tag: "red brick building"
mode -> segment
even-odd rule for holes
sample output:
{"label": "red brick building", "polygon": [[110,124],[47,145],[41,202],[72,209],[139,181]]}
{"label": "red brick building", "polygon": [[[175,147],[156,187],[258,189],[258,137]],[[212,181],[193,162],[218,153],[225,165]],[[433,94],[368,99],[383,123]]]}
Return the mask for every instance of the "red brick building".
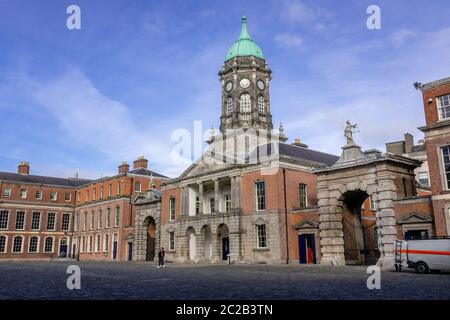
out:
{"label": "red brick building", "polygon": [[134,211],[130,200],[137,194],[146,192],[150,188],[160,188],[161,181],[168,178],[147,169],[148,161],[141,157],[135,161],[131,171],[126,163],[120,164],[118,175],[94,180],[74,178],[60,178],[30,175],[30,165],[24,161],[18,165],[18,173],[0,172],[0,259],[20,259],[24,258],[47,259],[63,256],[85,259],[102,259],[125,260],[133,258],[127,254],[133,250],[129,247],[133,237]]}
{"label": "red brick building", "polygon": [[450,77],[425,84],[417,84],[418,88],[422,91],[425,116],[425,126],[419,128],[425,135],[425,143],[429,166],[432,196],[431,197],[437,236],[448,236],[450,233]]}

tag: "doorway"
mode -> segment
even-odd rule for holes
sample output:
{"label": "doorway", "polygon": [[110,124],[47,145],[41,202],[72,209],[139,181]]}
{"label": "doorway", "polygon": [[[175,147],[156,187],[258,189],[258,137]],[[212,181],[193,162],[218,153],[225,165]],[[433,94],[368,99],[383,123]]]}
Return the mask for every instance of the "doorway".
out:
{"label": "doorway", "polygon": [[68,250],[67,243],[67,238],[61,238],[60,242],[59,255],[61,257],[67,257],[67,248]]}
{"label": "doorway", "polygon": [[144,222],[144,226],[147,228],[146,233],[147,237],[146,246],[146,261],[154,261],[155,255],[156,233],[156,224],[153,218],[151,217],[147,217]]}
{"label": "doorway", "polygon": [[218,239],[218,246],[220,246],[220,255],[222,260],[228,260],[228,257],[230,253],[230,249],[229,230],[227,224],[223,224],[218,227],[217,237]]}
{"label": "doorway", "polygon": [[112,259],[115,260],[117,259],[118,241],[118,237],[117,234],[114,234],[113,237]]}
{"label": "doorway", "polygon": [[223,239],[222,237],[222,260],[228,260],[229,248],[229,239],[228,237],[224,237]]}
{"label": "doorway", "polygon": [[316,253],[315,234],[302,234],[298,236],[299,246],[299,260],[300,264],[316,264],[317,262],[316,257]]}
{"label": "doorway", "polygon": [[132,242],[128,242],[128,261],[132,261],[133,244]]}
{"label": "doorway", "polygon": [[368,263],[368,253],[367,236],[365,228],[362,222],[362,207],[364,202],[369,196],[366,192],[359,190],[355,190],[349,191],[343,194],[343,201],[344,205],[343,210],[343,224],[344,246],[344,253],[345,259],[348,265],[364,265]]}

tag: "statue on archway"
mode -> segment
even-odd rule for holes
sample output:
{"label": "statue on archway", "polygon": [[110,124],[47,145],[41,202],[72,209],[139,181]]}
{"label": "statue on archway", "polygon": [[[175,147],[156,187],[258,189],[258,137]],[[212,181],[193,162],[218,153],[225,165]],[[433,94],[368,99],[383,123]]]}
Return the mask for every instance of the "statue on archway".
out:
{"label": "statue on archway", "polygon": [[358,124],[351,124],[349,120],[347,120],[346,123],[346,127],[344,133],[344,134],[347,139],[347,145],[353,144],[355,143],[353,139],[353,129],[356,129],[358,126]]}

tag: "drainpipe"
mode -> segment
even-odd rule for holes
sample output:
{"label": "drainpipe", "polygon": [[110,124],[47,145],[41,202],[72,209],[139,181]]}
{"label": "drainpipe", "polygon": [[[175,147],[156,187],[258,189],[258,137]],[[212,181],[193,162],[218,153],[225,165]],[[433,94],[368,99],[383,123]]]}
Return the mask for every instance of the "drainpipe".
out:
{"label": "drainpipe", "polygon": [[286,171],[287,170],[283,169],[283,177],[284,197],[284,201],[285,221],[285,228],[286,248],[286,264],[289,264],[289,250],[288,231],[288,218],[287,203],[286,184]]}

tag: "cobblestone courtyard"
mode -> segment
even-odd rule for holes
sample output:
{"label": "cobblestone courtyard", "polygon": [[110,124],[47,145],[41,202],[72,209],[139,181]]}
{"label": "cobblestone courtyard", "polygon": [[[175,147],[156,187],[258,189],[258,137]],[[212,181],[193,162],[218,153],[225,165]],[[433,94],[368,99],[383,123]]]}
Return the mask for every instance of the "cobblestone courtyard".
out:
{"label": "cobblestone courtyard", "polygon": [[[0,262],[0,299],[422,299],[450,299],[450,273],[419,275],[411,271],[399,273],[387,271],[381,274],[381,290],[368,290],[366,286],[367,275],[365,267],[335,267],[290,265],[284,266],[252,265],[248,266],[236,265],[205,266],[179,265],[168,264],[165,269],[158,269],[155,265],[147,263],[77,262],[58,261],[54,262]],[[81,269],[81,290],[67,290],[66,283],[68,276],[65,271],[70,264],[77,264]]]}

